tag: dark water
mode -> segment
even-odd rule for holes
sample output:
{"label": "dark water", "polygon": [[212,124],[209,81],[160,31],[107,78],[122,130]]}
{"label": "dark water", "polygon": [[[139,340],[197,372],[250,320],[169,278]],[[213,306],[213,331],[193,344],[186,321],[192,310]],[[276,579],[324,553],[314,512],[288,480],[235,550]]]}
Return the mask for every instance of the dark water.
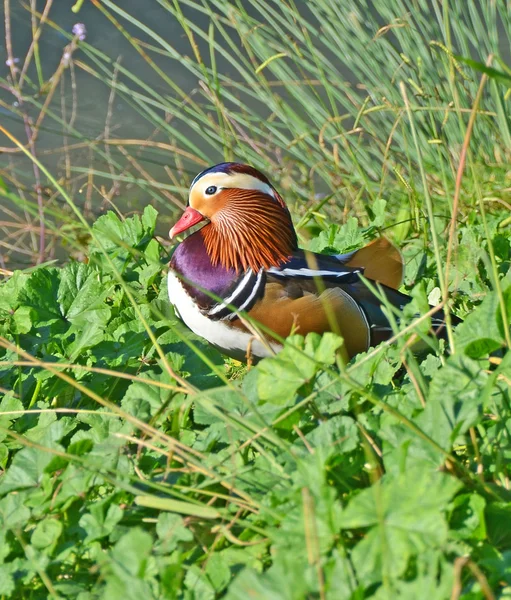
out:
{"label": "dark water", "polygon": [[[69,121],[75,109],[74,128],[80,136],[65,135],[63,126],[56,120],[46,116],[36,143],[36,155],[62,183],[90,222],[112,206],[103,198],[106,193],[122,213],[141,211],[148,202],[154,203],[161,215],[158,234],[165,235],[178,210],[177,203],[185,201],[186,193],[184,183],[201,169],[199,164],[184,159],[177,170],[174,155],[141,146],[130,146],[125,148],[145,172],[140,173],[130,160],[114,147],[102,147],[121,167],[111,171],[109,161],[87,147],[86,142],[104,137],[107,118],[110,109],[109,137],[143,140],[154,134],[154,125],[148,121],[118,92],[111,102],[110,82],[94,77],[76,64],[74,69],[75,87],[73,91],[70,69],[65,70],[62,84],[56,90],[50,106],[57,116]],[[86,0],[78,14],[71,12],[72,0],[54,0],[48,17],[69,35],[75,23],[83,23],[87,31],[87,43],[110,58],[113,64],[117,60],[142,82],[140,89],[145,85],[157,91],[164,98],[172,94],[169,87],[98,8]],[[23,267],[35,263],[30,250],[37,247],[38,216],[26,216],[19,205],[0,197],[0,268]],[[116,0],[115,4],[167,41],[180,54],[194,55],[189,41],[179,22],[155,0]],[[35,176],[32,162],[22,154],[2,153],[0,157],[0,173],[10,190],[35,200],[34,188]],[[62,59],[69,37],[46,25],[39,43],[41,62],[46,87]],[[10,0],[13,55],[20,59],[20,67],[32,41],[31,18],[22,0]],[[178,62],[149,51],[151,58],[180,89],[192,96],[199,88],[197,78]],[[0,123],[23,143],[27,141],[26,124],[11,108],[16,101],[7,84],[0,87]],[[26,74],[35,85],[24,85],[23,92],[27,97],[22,107],[26,118],[36,120],[40,111],[32,104],[45,102],[46,95],[40,93],[34,62]],[[212,163],[223,160],[221,149],[210,146],[184,122],[176,124],[178,130],[197,143]],[[65,203],[57,197],[52,198],[49,182],[39,173],[41,186],[50,192],[41,199],[45,206],[66,211]],[[126,30],[143,42],[156,44],[148,35],[121,17],[116,16]],[[209,19],[207,15],[191,10],[182,4],[182,11],[200,27],[207,30]],[[9,72],[5,43],[2,36],[0,50],[0,80],[6,82]],[[11,228],[4,224],[16,219],[31,224],[34,231],[17,235],[20,229]],[[217,69],[225,75],[237,77],[230,64],[217,54]],[[118,180],[118,173],[144,180],[154,178],[152,186]],[[64,258],[66,251],[56,244],[45,253],[45,258]],[[72,58],[95,67],[93,62],[79,47]],[[68,144],[82,143],[82,147],[70,151],[68,164],[62,149],[64,142]],[[161,185],[174,186],[173,175],[177,177],[181,189],[171,190],[172,198],[161,189]],[[509,59],[510,48],[504,44],[508,37],[502,36],[501,57]],[[336,65],[344,78],[354,80],[337,58]],[[209,54],[207,44],[197,37],[200,51],[206,58]],[[168,143],[173,140],[160,132],[153,139]],[[12,143],[0,133],[0,146],[13,147]],[[82,171],[91,169],[95,172],[92,179],[97,189],[88,186],[92,178]],[[301,11],[307,11],[307,1],[296,2]],[[43,11],[46,2],[37,0],[37,10]],[[4,21],[3,0],[0,9],[0,18]],[[12,249],[17,245],[23,246],[23,253]],[[137,84],[129,83],[130,87],[137,89]],[[259,106],[257,114],[264,114]],[[110,177],[112,171],[117,179]]]}
{"label": "dark water", "polygon": [[[108,82],[92,76],[81,68],[75,67],[75,90],[72,89],[69,68],[64,75],[64,84],[56,89],[50,108],[59,116],[65,116],[68,122],[76,102],[74,128],[80,132],[82,140],[67,136],[67,144],[97,139],[105,135],[105,126],[110,103],[110,137],[144,140],[154,132],[154,126],[148,122],[118,93],[111,102]],[[49,16],[63,31],[71,33],[74,24],[83,22],[87,31],[86,41],[114,61],[118,60],[134,75],[163,95],[169,93],[169,89],[126,39],[98,9],[86,1],[77,15],[71,11],[72,1],[54,0]],[[190,53],[189,42],[177,20],[154,0],[123,0],[119,5],[128,13],[170,42],[178,53]],[[70,152],[71,180],[65,185],[76,203],[86,211],[88,220],[92,220],[110,207],[95,190],[88,199],[83,189],[88,176],[76,173],[77,168],[93,168],[97,171],[109,172],[108,161],[84,148]],[[165,232],[177,208],[155,187],[152,194],[135,184],[120,182],[112,199],[122,212],[139,211],[150,200],[162,213],[161,234]],[[36,143],[36,155],[56,177],[66,177],[64,154],[60,151],[65,140],[62,125],[46,116]],[[11,173],[19,186],[3,177],[11,192],[23,190],[34,199],[35,174],[30,160],[22,154],[2,153],[0,157],[0,173]],[[13,54],[19,61],[16,67],[21,68],[32,40],[31,16],[20,0],[11,0],[11,27]],[[45,83],[53,75],[61,62],[64,50],[70,39],[47,24],[38,44]],[[27,249],[35,245],[27,239],[22,239],[24,251],[17,252],[4,245],[17,246],[17,239],[12,228],[0,226],[0,267],[11,269],[34,264]],[[26,123],[10,107],[20,107],[16,97],[4,85],[0,90],[0,123],[23,144],[27,141]],[[127,147],[131,155],[135,156],[146,173],[156,181],[168,185],[172,183],[164,169],[166,163],[165,154]],[[169,60],[152,53],[152,57],[167,73],[178,87],[189,93],[197,86],[197,82],[186,69],[174,61],[169,71]],[[13,221],[13,213],[37,228],[38,219],[24,216],[22,208],[0,197],[0,222]],[[44,102],[45,94],[38,94],[37,72],[33,61],[26,75],[35,85],[24,84],[23,94],[32,96],[36,102]],[[125,174],[143,178],[115,148],[108,148],[112,157],[128,169]],[[10,72],[6,46],[3,42],[0,51],[0,78],[7,79]],[[119,17],[124,27],[140,40],[154,43],[148,36]],[[27,100],[22,107],[27,119],[36,120],[40,111]],[[108,192],[114,183],[111,179],[95,177],[94,182]],[[56,247],[46,256],[62,258],[65,253]],[[78,48],[72,58],[91,64]],[[13,147],[12,143],[0,133],[0,146]],[[191,173],[201,169],[192,165],[184,165]],[[46,3],[37,1],[37,10],[42,11]],[[39,174],[42,187],[48,184],[43,175]],[[5,18],[2,1],[1,20]],[[185,196],[185,190],[179,196],[182,201]],[[227,64],[218,66],[227,70]]]}
{"label": "dark water", "polygon": [[[83,23],[87,31],[87,42],[114,60],[118,58],[138,77],[142,78],[149,86],[157,86],[161,81],[149,68],[133,47],[97,8],[87,1],[83,5],[78,14],[71,12],[72,2],[55,0],[49,16],[60,28],[71,34],[74,23]],[[83,131],[92,137],[101,132],[104,124],[104,110],[108,101],[109,91],[105,83],[77,68],[76,73],[76,83],[80,94],[79,119],[76,126],[84,125]],[[141,20],[145,25],[172,42],[178,52],[186,51],[188,43],[178,22],[154,0],[122,0],[122,8],[136,19]],[[11,0],[13,50],[15,57],[24,58],[32,40],[32,34],[30,24],[30,15],[19,0]],[[61,60],[64,48],[69,41],[67,37],[47,25],[40,41],[40,51],[45,78],[51,76]],[[119,101],[114,105],[119,122],[129,126],[129,131],[134,135],[143,134],[146,130],[146,124],[135,118],[137,113],[126,113],[127,106]],[[191,89],[194,85],[184,69],[176,68],[171,76],[177,84],[185,89]],[[0,51],[1,69],[3,77],[9,72],[5,64],[7,58],[5,44]],[[141,39],[140,31],[119,18],[126,30]],[[39,1],[36,6],[41,11],[46,3]],[[33,66],[28,73],[35,79],[36,72]],[[75,59],[81,59],[80,52],[76,52]]]}
{"label": "dark water", "polygon": [[[77,65],[75,61],[81,61],[98,69],[79,47],[74,54],[74,90],[70,69],[65,70],[62,83],[56,90],[50,105],[51,110],[68,122],[75,111],[74,128],[82,137],[65,136],[62,125],[48,116],[44,120],[35,147],[37,156],[56,178],[65,183],[65,187],[90,222],[112,207],[101,194],[87,186],[88,176],[79,170],[94,169],[93,183],[106,194],[116,189],[111,199],[122,213],[139,212],[150,201],[161,213],[157,233],[164,236],[179,211],[177,204],[186,202],[186,189],[172,190],[174,202],[158,188],[158,184],[172,186],[175,182],[166,168],[175,171],[175,157],[144,147],[130,146],[126,148],[145,172],[143,176],[115,147],[103,147],[122,168],[113,169],[106,158],[92,152],[87,146],[70,151],[68,163],[62,145],[98,140],[105,136],[105,128],[109,111],[109,137],[143,140],[154,134],[154,125],[146,120],[119,92],[111,99],[111,81],[96,78]],[[127,69],[136,77],[163,97],[172,95],[170,88],[99,9],[87,0],[77,15],[71,11],[72,1],[54,0],[49,17],[63,32],[46,25],[39,41],[39,48],[44,81],[48,89],[50,79],[61,62],[69,37],[75,23],[84,23],[87,32],[86,42]],[[0,268],[24,267],[35,263],[28,250],[37,248],[38,216],[27,217],[19,206],[0,197]],[[124,0],[115,4],[167,41],[178,53],[193,56],[192,47],[178,20],[155,0]],[[11,191],[25,190],[25,194],[35,202],[34,190],[36,179],[31,161],[21,153],[0,153],[0,172],[12,174],[19,186],[5,179]],[[13,55],[21,60],[16,67],[21,68],[33,38],[30,13],[24,8],[22,0],[10,0]],[[182,91],[198,98],[198,79],[178,62],[149,51],[151,58]],[[5,86],[0,88],[0,123],[25,145],[27,140],[26,123],[8,107],[19,106],[15,97]],[[176,121],[176,128],[197,144],[213,163],[224,160],[221,149],[210,146],[185,123]],[[42,104],[47,97],[40,93],[35,65],[33,61],[26,75],[35,85],[24,84],[23,94]],[[32,226],[31,241],[26,233],[18,240],[11,229],[1,224],[13,219],[12,212]],[[183,160],[177,177],[182,184],[203,168],[200,164]],[[120,15],[115,15],[127,31],[141,41],[156,45],[153,39]],[[141,179],[153,178],[156,184],[150,186],[113,180],[109,175],[112,171]],[[207,30],[209,17],[182,5],[182,11],[200,27]],[[24,115],[33,122],[38,119],[39,109],[27,98],[22,106]],[[229,62],[217,54],[216,58],[218,71],[227,76],[237,76]],[[0,77],[7,80],[10,70],[6,64],[7,52],[4,44],[0,49]],[[65,258],[67,251],[55,244],[44,258]],[[209,60],[208,45],[197,36],[196,41],[205,59]],[[50,205],[67,211],[65,203],[59,198],[53,198]],[[51,192],[51,184],[39,173],[41,186]],[[12,143],[0,133],[0,146],[14,147]],[[171,143],[169,136],[160,132],[153,139]],[[19,253],[6,245],[16,246],[19,242],[25,249]],[[37,11],[43,11],[46,2],[37,0]],[[47,206],[49,196],[44,196],[41,201]],[[137,89],[137,84],[129,83],[130,87]]]}

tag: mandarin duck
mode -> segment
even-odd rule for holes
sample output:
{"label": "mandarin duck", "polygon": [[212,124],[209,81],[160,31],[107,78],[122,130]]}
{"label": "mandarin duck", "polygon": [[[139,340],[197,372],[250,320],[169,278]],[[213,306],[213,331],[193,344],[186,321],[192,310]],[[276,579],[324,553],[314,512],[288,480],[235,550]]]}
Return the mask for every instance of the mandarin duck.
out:
{"label": "mandarin duck", "polygon": [[[169,266],[168,283],[169,298],[179,316],[190,329],[229,356],[241,360],[267,357],[280,349],[282,339],[291,334],[334,331],[344,338],[343,358],[347,360],[392,337],[392,328],[381,307],[382,301],[371,292],[361,276],[378,283],[388,302],[400,310],[412,299],[396,290],[402,282],[403,265],[400,253],[386,238],[379,238],[359,250],[347,254],[327,256],[298,249],[297,237],[289,212],[282,198],[265,175],[249,165],[225,162],[204,170],[193,179],[190,189],[188,207],[169,233],[171,238],[206,220],[205,225],[180,243],[174,252]],[[446,324],[440,310],[432,320],[432,328],[438,334]],[[263,332],[252,326],[253,322],[260,324]]]}

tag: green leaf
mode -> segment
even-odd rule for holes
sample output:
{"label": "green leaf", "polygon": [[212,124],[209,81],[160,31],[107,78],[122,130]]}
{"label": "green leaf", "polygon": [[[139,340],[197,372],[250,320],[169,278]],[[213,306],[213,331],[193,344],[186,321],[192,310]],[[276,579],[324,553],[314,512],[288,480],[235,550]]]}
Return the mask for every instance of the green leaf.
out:
{"label": "green leaf", "polygon": [[392,585],[380,586],[374,595],[371,595],[371,600],[406,600],[423,598],[440,599],[451,597],[454,581],[452,565],[446,560],[442,552],[434,550],[421,553],[417,558],[412,577],[404,577],[399,580],[393,580]]}
{"label": "green leaf", "polygon": [[314,252],[319,252],[331,254],[336,253],[344,253],[358,248],[363,245],[366,240],[362,230],[358,227],[358,220],[354,217],[350,217],[343,226],[331,225],[328,230],[322,232],[310,242],[309,249]]}
{"label": "green leaf", "polygon": [[151,205],[149,204],[145,206],[141,219],[142,224],[147,232],[153,236],[154,232],[158,215],[158,211]]}
{"label": "green leaf", "polygon": [[83,515],[80,519],[79,524],[87,532],[87,536],[83,542],[86,543],[103,538],[111,534],[124,515],[123,510],[109,499],[104,501],[93,504],[90,508],[90,513]]}
{"label": "green leaf", "polygon": [[33,325],[31,315],[32,311],[31,307],[25,306],[21,306],[14,311],[13,320],[13,324],[12,333],[17,334],[24,334],[28,333],[31,329]]}
{"label": "green leaf", "polygon": [[[480,358],[504,346],[506,342],[503,334],[502,327],[500,304],[497,292],[494,291],[487,294],[482,303],[470,314],[466,318],[463,323],[457,326],[455,332],[455,346],[457,351],[461,351],[471,358]],[[511,298],[511,287],[505,290],[505,298],[508,294]],[[507,312],[511,313],[511,306],[510,305]],[[511,314],[507,316],[511,318]]]}
{"label": "green leaf", "polygon": [[16,529],[25,525],[28,521],[31,515],[31,511],[25,505],[27,497],[25,493],[9,493],[0,500],[0,520],[1,528],[4,532],[9,529]]}
{"label": "green leaf", "polygon": [[491,392],[492,381],[483,369],[483,365],[462,354],[456,354],[448,358],[444,367],[438,370],[434,376],[431,383],[425,410],[416,421],[419,426],[444,448],[448,449],[457,436],[464,433],[482,418],[484,407]]}
{"label": "green leaf", "polygon": [[55,268],[45,268],[39,269],[32,273],[21,291],[18,298],[20,305],[32,308],[33,322],[39,327],[50,324],[63,319],[63,317],[58,299],[60,278],[60,271]]}
{"label": "green leaf", "polygon": [[427,472],[419,468],[409,468],[404,474],[388,474],[369,488],[361,492],[351,500],[341,518],[341,528],[346,529],[370,528],[363,539],[355,546],[352,557],[359,579],[366,583],[380,581],[386,577],[398,578],[405,570],[411,557],[427,550],[441,547],[447,539],[448,529],[444,513],[452,497],[461,486],[459,482],[448,476],[437,472]]}
{"label": "green leaf", "polygon": [[46,467],[53,458],[53,454],[36,448],[26,447],[16,453],[12,463],[5,474],[2,478],[0,484],[0,495],[4,495],[9,492],[38,486],[40,482]]}
{"label": "green leaf", "polygon": [[[154,208],[149,205],[145,208],[142,219],[137,215],[121,221],[117,215],[110,211],[95,222],[93,226],[93,232],[119,271],[123,272],[131,261],[135,264],[145,263],[144,259],[139,257],[139,253],[144,252],[153,238],[157,214]],[[103,264],[104,260],[102,252],[97,244],[93,242],[90,248],[91,257],[95,263]]]}
{"label": "green leaf", "polygon": [[469,494],[460,494],[452,501],[452,513],[450,517],[451,535],[461,539],[485,540],[487,534],[486,529],[485,514],[486,502],[484,498],[475,493]]}
{"label": "green leaf", "polygon": [[151,535],[138,527],[134,527],[121,537],[109,554],[111,559],[103,562],[102,572],[106,581],[106,585],[103,597],[113,600],[138,600],[142,598],[150,600],[155,598],[150,585],[146,579],[148,564],[153,542]]}
{"label": "green leaf", "polygon": [[336,351],[343,345],[343,339],[332,333],[327,333],[322,336],[313,333],[304,338],[297,335],[288,337],[283,349],[276,357],[264,359],[256,368],[258,373],[257,386],[260,400],[274,404],[285,405],[293,401],[297,390],[306,383],[310,383],[322,366],[334,364]]}
{"label": "green leaf", "polygon": [[80,263],[70,263],[62,270],[58,292],[58,300],[62,315],[79,330],[83,328],[90,327],[97,323],[104,325],[110,317],[110,309],[106,306],[104,301],[111,286],[107,286],[101,283],[97,271],[88,265]]}
{"label": "green leaf", "polygon": [[489,541],[497,548],[504,550],[508,550],[511,545],[511,503],[495,502],[488,505],[485,510],[486,523]]}
{"label": "green leaf", "polygon": [[147,343],[147,335],[146,331],[137,333],[132,331],[128,331],[123,334],[118,334],[116,341],[108,340],[101,341],[91,350],[92,354],[98,362],[98,365],[106,365],[111,368],[115,368],[122,365],[126,366],[131,363],[136,367]]}
{"label": "green leaf", "polygon": [[52,518],[48,518],[39,522],[31,535],[31,545],[40,550],[44,550],[55,545],[57,542],[63,531],[63,525],[61,521]]}
{"label": "green leaf", "polygon": [[40,414],[36,426],[29,429],[25,434],[26,438],[31,441],[50,448],[57,448],[56,443],[73,431],[77,426],[76,421],[71,417],[67,417],[57,418],[57,414],[53,411],[48,411]]}
{"label": "green leaf", "polygon": [[13,562],[9,563],[0,565],[0,594],[4,595],[6,598],[11,597],[12,592],[15,590],[14,575],[16,571],[16,564]]}
{"label": "green leaf", "polygon": [[215,588],[201,568],[197,564],[193,564],[187,572],[185,578],[185,585],[188,590],[194,594],[194,596],[203,600],[215,600]]}
{"label": "green leaf", "polygon": [[217,594],[223,591],[227,586],[231,578],[231,574],[225,560],[221,554],[215,552],[208,558],[206,568],[206,575],[213,588]]}
{"label": "green leaf", "polygon": [[6,467],[9,455],[8,447],[4,444],[0,444],[0,469],[3,469],[5,472],[5,467]]}
{"label": "green leaf", "polygon": [[143,577],[147,559],[152,548],[153,540],[150,534],[138,528],[134,528],[121,537],[113,549],[112,554],[112,558],[130,574],[137,577]]}
{"label": "green leaf", "polygon": [[193,534],[189,529],[185,527],[183,518],[176,514],[168,512],[161,512],[158,518],[156,526],[156,532],[161,543],[161,549],[162,553],[171,553],[178,545],[180,541],[189,542],[193,540]]}
{"label": "green leaf", "polygon": [[381,198],[377,198],[370,206],[370,208],[372,215],[371,226],[378,228],[382,227],[385,223],[385,219],[387,206],[387,201]]}
{"label": "green leaf", "polygon": [[3,312],[11,311],[15,309],[19,306],[18,298],[29,277],[28,275],[16,270],[10,278],[0,284],[0,316]]}
{"label": "green leaf", "polygon": [[338,453],[344,453],[352,451],[358,447],[359,443],[359,430],[353,418],[345,416],[333,416],[327,420],[320,422],[318,426],[311,432],[306,435],[306,438],[312,448],[322,447],[327,448],[335,446]]}
{"label": "green leaf", "polygon": [[[313,578],[317,572],[315,568],[308,565],[302,552],[297,550],[294,552],[285,554],[281,553],[273,562],[272,566],[263,573],[258,573],[252,569],[246,568],[238,575],[230,586],[225,596],[225,600],[245,600],[249,598],[253,600],[302,600],[306,598],[320,597],[309,592],[317,592],[317,578]],[[315,582],[311,585],[310,581]]]}
{"label": "green leaf", "polygon": [[0,402],[0,426],[3,427],[8,428],[12,421],[18,419],[21,415],[6,414],[9,413],[23,411],[24,407],[21,401],[12,393],[6,393],[3,397]]}
{"label": "green leaf", "polygon": [[[168,389],[147,383],[135,381],[130,384],[122,400],[121,407],[132,415],[136,409],[138,412],[137,405],[142,401],[148,402],[150,409],[150,414],[153,415],[163,407],[175,393],[172,389]],[[175,380],[172,380],[166,371],[160,374],[148,371],[143,377],[149,381],[154,381],[158,383],[165,383],[171,385],[175,385]]]}

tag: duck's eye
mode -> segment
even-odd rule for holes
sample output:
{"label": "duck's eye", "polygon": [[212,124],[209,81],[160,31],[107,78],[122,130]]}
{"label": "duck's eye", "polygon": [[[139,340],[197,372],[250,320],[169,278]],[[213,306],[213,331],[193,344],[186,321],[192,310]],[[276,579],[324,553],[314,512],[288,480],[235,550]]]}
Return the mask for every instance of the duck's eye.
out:
{"label": "duck's eye", "polygon": [[217,187],[215,186],[210,186],[205,190],[205,194],[208,195],[212,195],[216,193],[217,189]]}

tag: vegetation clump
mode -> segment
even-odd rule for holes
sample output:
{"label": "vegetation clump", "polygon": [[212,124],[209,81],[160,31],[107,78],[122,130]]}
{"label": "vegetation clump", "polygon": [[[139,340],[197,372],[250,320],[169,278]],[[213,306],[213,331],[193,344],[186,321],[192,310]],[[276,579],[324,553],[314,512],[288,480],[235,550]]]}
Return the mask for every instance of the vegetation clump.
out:
{"label": "vegetation clump", "polygon": [[[113,60],[90,41],[90,24],[67,34],[49,1],[41,14],[30,2],[34,38],[24,60],[15,60],[10,11],[5,10],[9,73],[2,80],[1,107],[9,113],[0,126],[6,159],[1,163],[0,404],[0,597],[25,599],[254,598],[335,600],[417,598],[511,598],[511,507],[509,458],[511,451],[511,237],[509,71],[498,50],[511,40],[511,25],[505,2],[420,2],[312,1],[303,6],[278,2],[157,3],[159,20],[180,28],[189,47],[182,49],[111,0],[93,1],[75,9],[105,15],[104,30],[124,37],[144,67],[143,77],[127,61]],[[164,235],[195,171],[222,158],[252,163],[270,176],[291,206],[302,245],[318,252],[348,252],[384,232],[402,248],[407,268],[403,289],[415,299],[395,323],[394,339],[343,365],[339,358],[340,338],[333,334],[289,337],[282,352],[249,368],[225,358],[190,332],[173,313],[164,283],[170,248]],[[96,137],[80,121],[81,85],[106,85],[105,126]],[[440,303],[464,319],[443,342],[429,338],[428,305]],[[39,52],[48,31],[70,38],[56,71],[47,74]],[[145,137],[116,136],[116,103],[134,111],[150,130]],[[409,347],[419,336],[430,343],[430,353],[414,357]],[[181,70],[194,79],[192,91],[178,85]]]}

